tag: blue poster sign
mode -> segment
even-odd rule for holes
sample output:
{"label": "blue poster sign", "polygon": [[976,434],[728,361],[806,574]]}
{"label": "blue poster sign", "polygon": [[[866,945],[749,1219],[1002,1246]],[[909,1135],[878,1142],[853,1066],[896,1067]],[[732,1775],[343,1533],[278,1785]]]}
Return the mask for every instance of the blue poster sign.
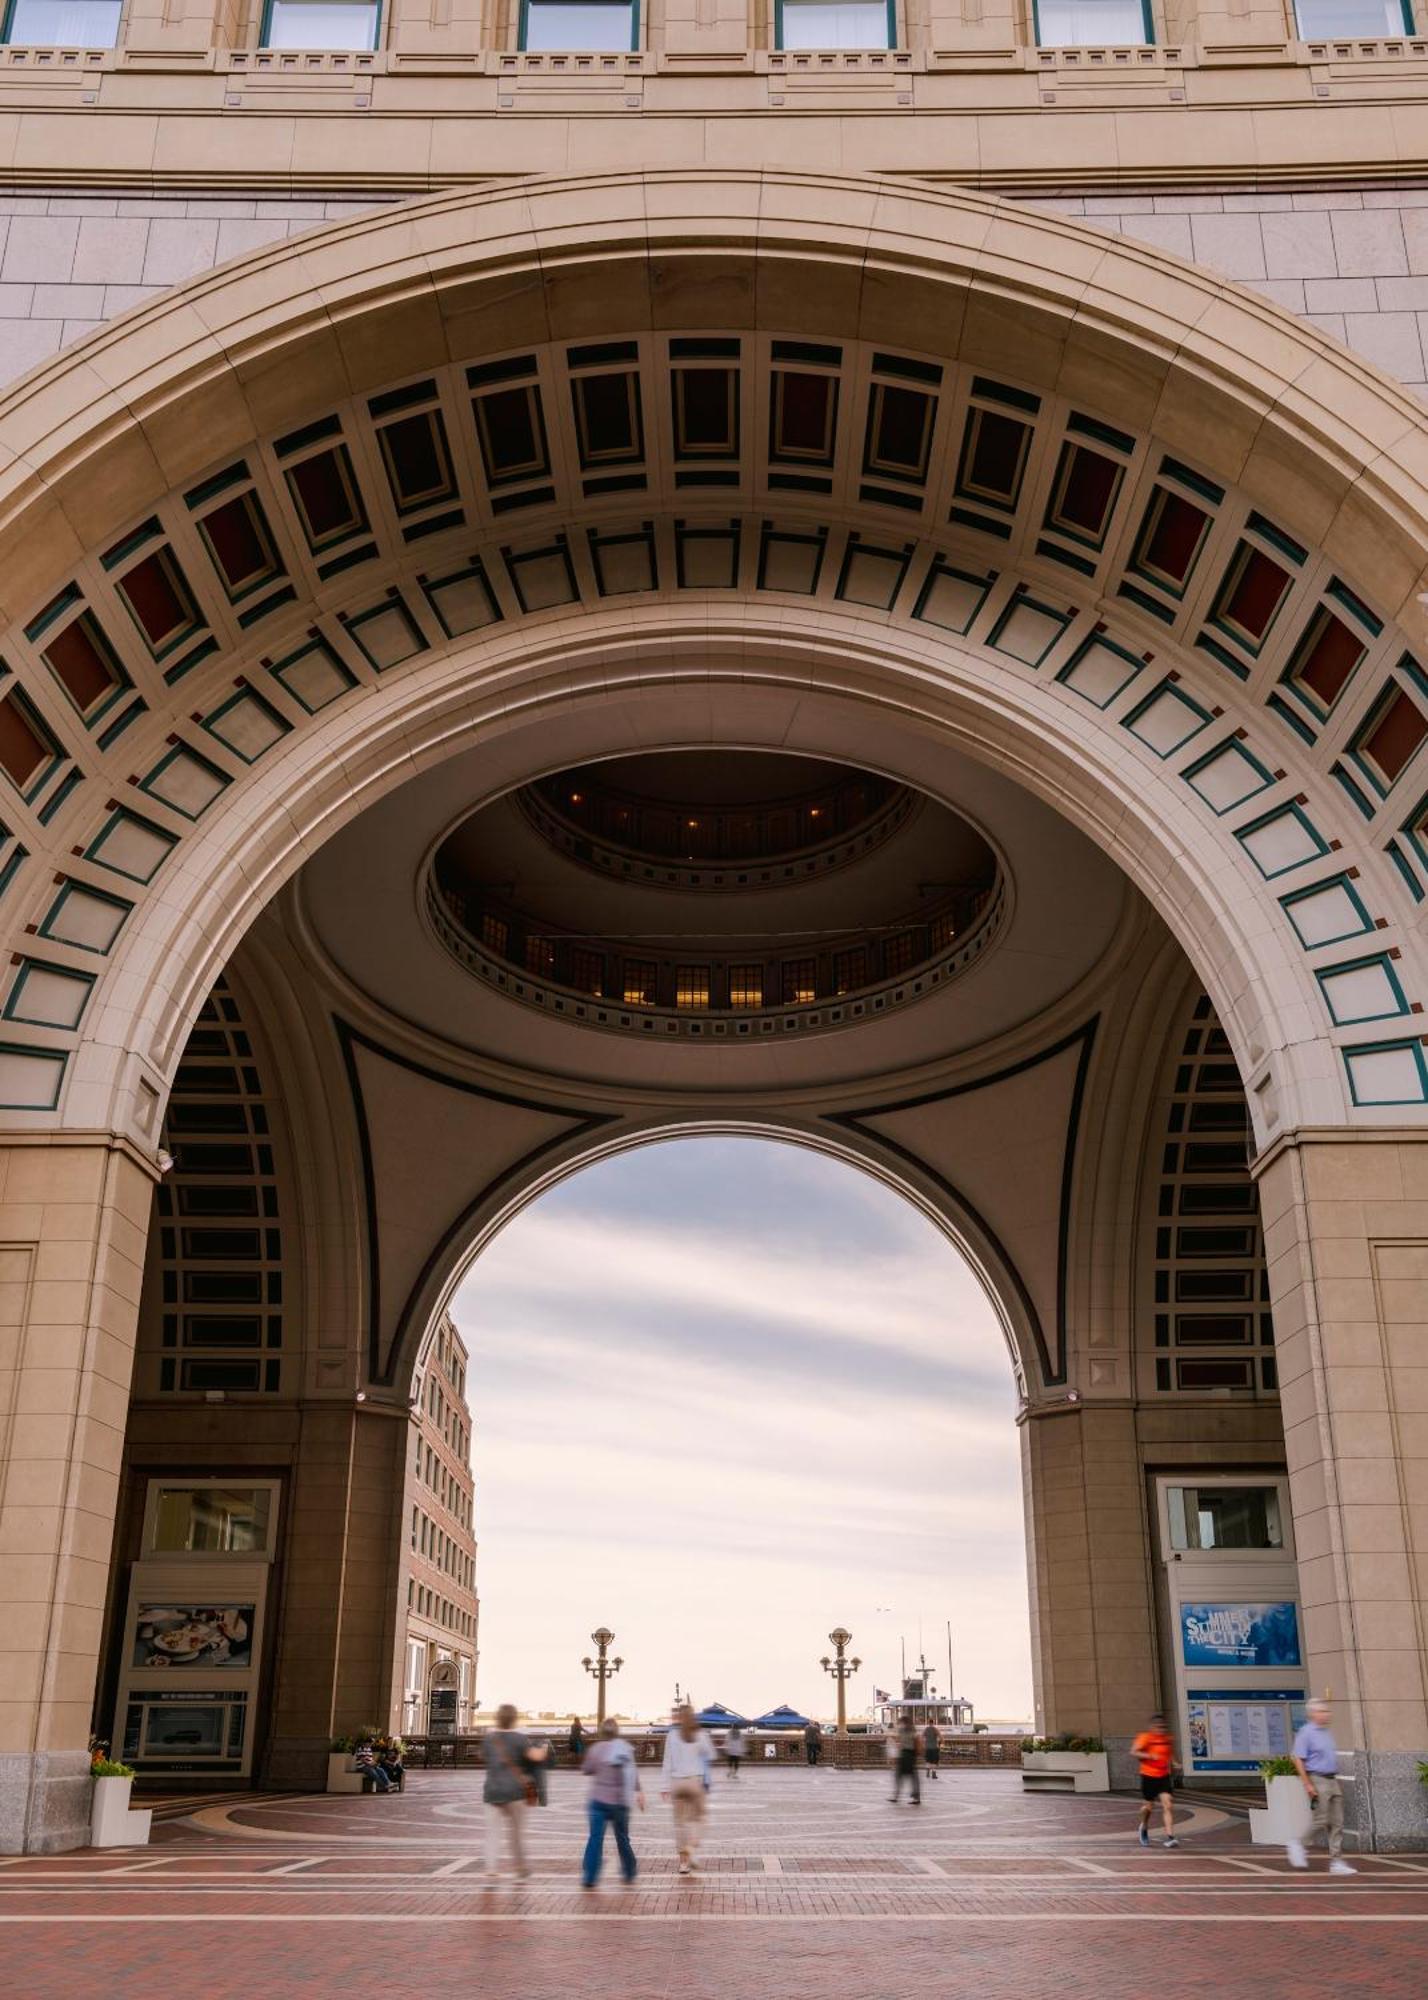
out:
{"label": "blue poster sign", "polygon": [[1186,1667],[1297,1668],[1301,1663],[1296,1604],[1287,1601],[1272,1603],[1182,1603],[1180,1610],[1182,1657]]}

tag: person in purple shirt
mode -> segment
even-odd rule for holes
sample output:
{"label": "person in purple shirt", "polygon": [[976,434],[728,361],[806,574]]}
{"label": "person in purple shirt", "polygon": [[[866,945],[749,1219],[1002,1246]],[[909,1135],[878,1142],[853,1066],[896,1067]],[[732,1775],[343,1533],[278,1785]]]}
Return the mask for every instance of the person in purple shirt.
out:
{"label": "person in purple shirt", "polygon": [[645,1799],[631,1746],[620,1737],[618,1723],[612,1716],[601,1723],[598,1739],[584,1756],[582,1771],[590,1782],[588,1805],[589,1832],[582,1864],[582,1887],[593,1891],[602,1868],[606,1827],[613,1826],[623,1880],[628,1887],[634,1883],[638,1864],[629,1836],[630,1810],[636,1802],[643,1810]]}
{"label": "person in purple shirt", "polygon": [[[1335,1875],[1351,1875],[1357,1872],[1342,1856],[1343,1820],[1343,1791],[1337,1775],[1337,1746],[1329,1728],[1331,1709],[1326,1700],[1311,1700],[1307,1705],[1307,1719],[1295,1735],[1292,1753],[1296,1769],[1304,1785],[1311,1805],[1313,1833],[1324,1831],[1330,1859],[1329,1872]],[[1304,1842],[1292,1838],[1286,1845],[1290,1866],[1301,1870],[1309,1864]]]}

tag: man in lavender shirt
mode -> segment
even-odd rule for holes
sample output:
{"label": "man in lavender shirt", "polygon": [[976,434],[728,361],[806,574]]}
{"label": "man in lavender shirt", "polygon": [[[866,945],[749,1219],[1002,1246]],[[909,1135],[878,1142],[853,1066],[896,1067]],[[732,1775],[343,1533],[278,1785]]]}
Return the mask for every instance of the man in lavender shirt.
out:
{"label": "man in lavender shirt", "polygon": [[622,1875],[627,1887],[634,1883],[638,1865],[629,1834],[630,1809],[636,1801],[643,1810],[645,1800],[631,1746],[620,1737],[618,1721],[608,1717],[601,1725],[598,1739],[586,1754],[581,1768],[591,1783],[588,1802],[589,1833],[583,1857],[582,1886],[593,1891],[602,1868],[606,1827],[613,1826]]}
{"label": "man in lavender shirt", "polygon": [[[1329,1872],[1335,1875],[1351,1875],[1357,1872],[1342,1856],[1343,1822],[1343,1791],[1337,1775],[1337,1747],[1329,1727],[1331,1711],[1327,1701],[1315,1699],[1307,1703],[1307,1719],[1295,1736],[1291,1755],[1310,1801],[1314,1831],[1324,1830],[1330,1859]],[[1307,1867],[1305,1844],[1296,1839],[1289,1840],[1287,1850],[1291,1866],[1300,1869]]]}

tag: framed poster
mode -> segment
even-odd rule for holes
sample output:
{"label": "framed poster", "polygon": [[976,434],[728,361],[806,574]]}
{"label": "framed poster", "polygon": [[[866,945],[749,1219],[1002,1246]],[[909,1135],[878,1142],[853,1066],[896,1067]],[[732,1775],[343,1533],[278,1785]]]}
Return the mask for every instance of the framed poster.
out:
{"label": "framed poster", "polygon": [[1191,1689],[1186,1702],[1186,1762],[1190,1769],[1237,1771],[1256,1769],[1261,1759],[1289,1754],[1295,1732],[1305,1715],[1304,1694],[1294,1690],[1261,1690]]}
{"label": "framed poster", "polygon": [[1244,1668],[1297,1668],[1302,1665],[1296,1606],[1291,1600],[1260,1603],[1182,1602],[1179,1608],[1181,1655],[1185,1667]]}
{"label": "framed poster", "polygon": [[209,1606],[140,1603],[136,1608],[130,1663],[131,1669],[200,1669],[208,1671],[216,1667],[247,1668],[251,1665],[255,1610],[254,1604]]}

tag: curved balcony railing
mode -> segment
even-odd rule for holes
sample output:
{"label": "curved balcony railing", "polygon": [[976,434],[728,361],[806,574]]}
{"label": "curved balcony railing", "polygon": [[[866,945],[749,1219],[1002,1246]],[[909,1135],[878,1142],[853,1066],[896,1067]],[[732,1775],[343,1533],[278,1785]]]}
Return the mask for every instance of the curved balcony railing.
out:
{"label": "curved balcony railing", "polygon": [[963,889],[905,920],[791,951],[654,951],[628,940],[603,941],[535,926],[508,907],[439,882],[434,869],[427,877],[424,901],[429,922],[442,947],[476,978],[522,1004],[608,1030],[691,1039],[745,1040],[847,1027],[927,997],[971,966],[999,936],[1010,903],[1001,873],[988,886]]}
{"label": "curved balcony railing", "polygon": [[608,877],[654,887],[740,892],[814,878],[868,855],[909,822],[921,801],[909,788],[868,773],[816,792],[773,804],[744,807],[677,807],[570,781],[569,776],[525,787],[515,795],[520,810],[545,841],[578,862]]}

